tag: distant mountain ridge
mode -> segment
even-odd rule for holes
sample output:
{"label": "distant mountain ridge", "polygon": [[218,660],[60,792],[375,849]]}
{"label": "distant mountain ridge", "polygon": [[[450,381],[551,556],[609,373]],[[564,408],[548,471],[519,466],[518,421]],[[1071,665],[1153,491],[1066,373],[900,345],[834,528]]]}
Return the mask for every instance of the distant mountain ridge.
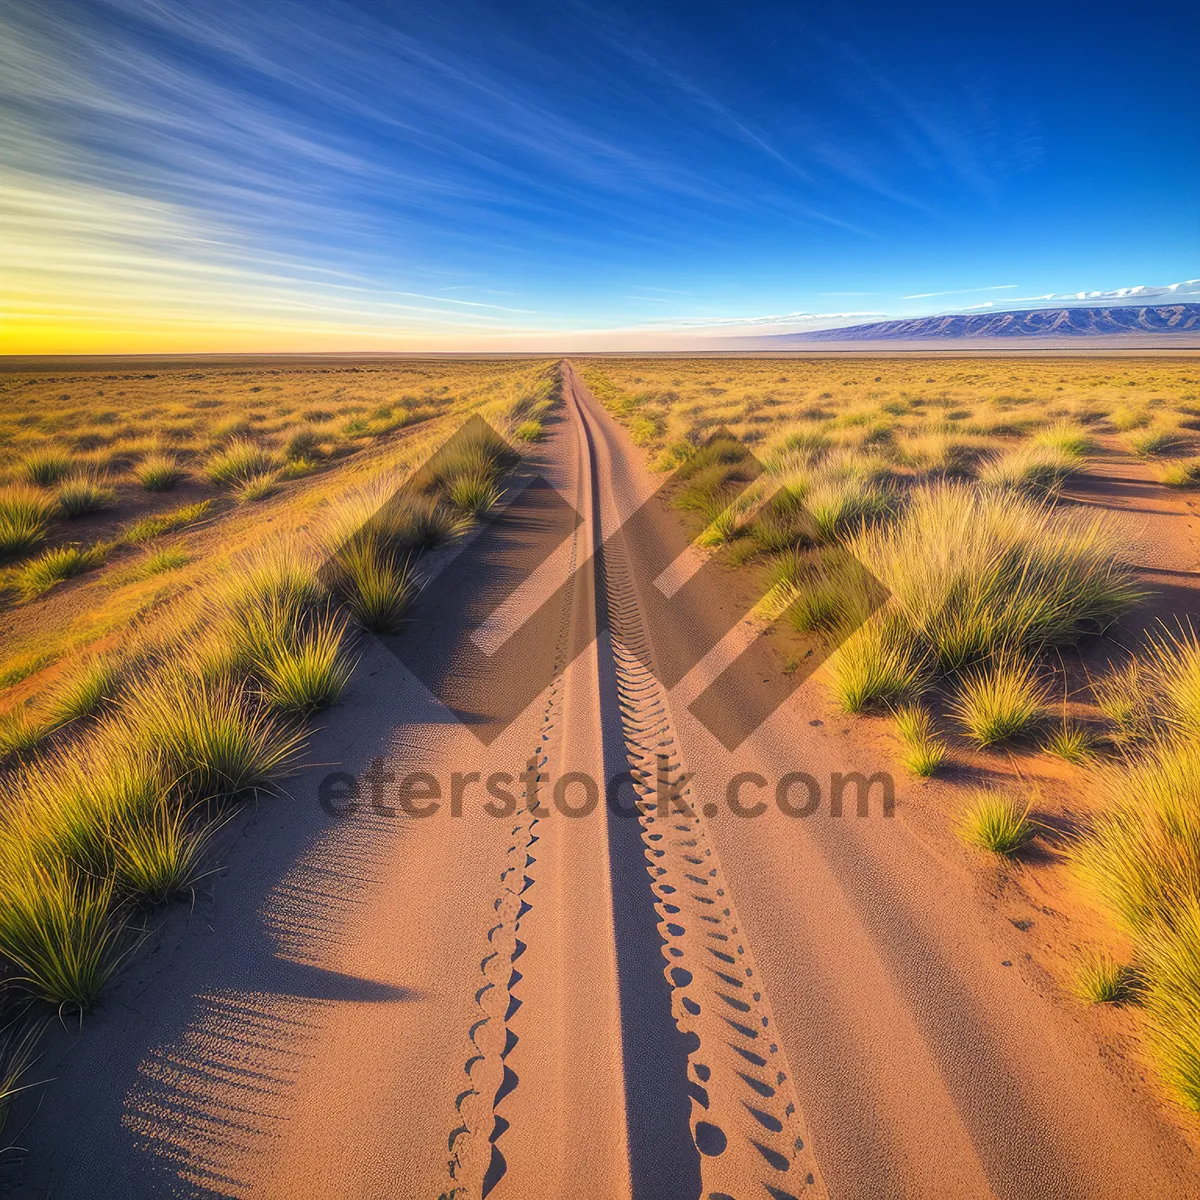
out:
{"label": "distant mountain ridge", "polygon": [[752,340],[758,343],[909,340],[992,339],[1016,339],[1054,337],[1107,337],[1122,335],[1200,333],[1200,303],[1181,303],[1165,305],[1044,308],[1026,310],[944,315],[878,322],[812,332],[758,336]]}

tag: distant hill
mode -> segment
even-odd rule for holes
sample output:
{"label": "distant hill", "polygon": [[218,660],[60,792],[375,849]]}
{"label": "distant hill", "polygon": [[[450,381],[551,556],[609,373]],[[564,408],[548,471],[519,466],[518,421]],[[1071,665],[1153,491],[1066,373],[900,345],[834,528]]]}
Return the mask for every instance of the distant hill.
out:
{"label": "distant hill", "polygon": [[1184,303],[1165,305],[1050,308],[966,314],[954,314],[879,322],[818,331],[744,338],[765,348],[796,343],[862,341],[914,341],[918,340],[1078,338],[1157,335],[1200,334],[1200,304]]}

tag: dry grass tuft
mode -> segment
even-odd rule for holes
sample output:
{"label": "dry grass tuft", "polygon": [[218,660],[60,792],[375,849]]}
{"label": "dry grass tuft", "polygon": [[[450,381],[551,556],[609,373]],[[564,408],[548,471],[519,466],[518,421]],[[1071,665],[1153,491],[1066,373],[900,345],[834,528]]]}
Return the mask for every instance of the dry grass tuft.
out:
{"label": "dry grass tuft", "polygon": [[231,439],[211,456],[204,468],[205,475],[215,485],[227,487],[236,487],[244,485],[254,478],[270,474],[279,465],[274,453],[245,437],[238,436]]}
{"label": "dry grass tuft", "polygon": [[66,580],[95,568],[105,561],[109,547],[101,544],[85,549],[75,546],[64,546],[48,550],[18,568],[13,577],[16,588],[22,600],[29,601],[36,599]]}
{"label": "dry grass tuft", "polygon": [[1115,531],[1102,517],[1064,513],[1014,494],[980,491],[959,484],[939,484],[917,489],[899,520],[884,528],[865,531],[852,541],[850,549],[892,593],[898,620],[946,670],[994,655],[1007,648],[1034,650],[1044,645],[1075,641],[1083,632],[1103,630],[1142,597]]}
{"label": "dry grass tuft", "polygon": [[116,495],[113,489],[101,480],[87,476],[77,476],[60,483],[56,493],[56,500],[63,515],[69,520],[92,514],[115,505]]}
{"label": "dry grass tuft", "polygon": [[1034,828],[1028,817],[1028,805],[1023,806],[1013,797],[994,791],[983,789],[976,791],[971,802],[960,816],[958,827],[959,837],[967,844],[1002,856],[1012,856],[1022,849],[1033,836]]}
{"label": "dry grass tuft", "polygon": [[27,455],[21,465],[21,475],[27,483],[42,487],[52,487],[72,472],[75,466],[70,455],[63,451],[51,447],[37,450]]}
{"label": "dry grass tuft", "polygon": [[134,469],[134,476],[144,489],[149,492],[159,493],[173,490],[186,477],[175,456],[168,453],[156,452],[145,456]]}
{"label": "dry grass tuft", "polygon": [[913,774],[924,777],[933,776],[949,756],[945,741],[937,736],[931,715],[927,709],[920,705],[908,705],[896,709],[893,714],[899,736],[905,748],[900,760]]}
{"label": "dry grass tuft", "polygon": [[978,747],[988,747],[1029,732],[1040,719],[1048,694],[1035,663],[1008,651],[1002,651],[987,662],[967,672],[961,679],[958,694],[948,708],[964,728],[969,739]]}
{"label": "dry grass tuft", "polygon": [[1124,964],[1120,963],[1107,953],[1096,952],[1084,957],[1077,968],[1074,981],[1075,993],[1089,1004],[1115,1003],[1126,997],[1130,990],[1130,969]]}
{"label": "dry grass tuft", "polygon": [[36,548],[44,541],[56,507],[51,499],[42,492],[30,487],[15,485],[0,489],[0,558],[20,555]]}

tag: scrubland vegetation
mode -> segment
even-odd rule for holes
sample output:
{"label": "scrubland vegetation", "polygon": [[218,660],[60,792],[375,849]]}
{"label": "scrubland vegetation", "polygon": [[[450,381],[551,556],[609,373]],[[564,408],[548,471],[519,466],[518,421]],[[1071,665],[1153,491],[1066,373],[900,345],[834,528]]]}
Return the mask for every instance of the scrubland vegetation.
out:
{"label": "scrubland vegetation", "polygon": [[[1063,989],[1094,1003],[1130,1000],[1143,1006],[1149,1058],[1175,1098],[1200,1112],[1200,645],[1185,613],[1147,615],[1156,582],[1137,571],[1129,532],[1104,507],[1073,502],[1066,493],[1102,460],[1123,462],[1150,485],[1182,490],[1200,485],[1200,369],[1183,360],[635,360],[605,359],[583,365],[584,378],[660,470],[676,472],[673,500],[697,525],[698,541],[739,568],[760,570],[769,601],[761,610],[823,645],[829,657],[821,673],[835,702],[848,713],[875,713],[893,724],[898,762],[917,777],[947,774],[948,824],[971,849],[1019,859],[1036,840],[1054,869],[1068,872],[1078,896],[1109,914],[1114,940],[1078,961]],[[1046,799],[1028,780],[1041,760],[1075,773],[1063,787],[1077,833],[1057,838],[1036,817]],[[1087,667],[1084,685],[1063,666],[1068,648]],[[988,787],[974,780],[974,764],[985,770]]]}
{"label": "scrubland vegetation", "polygon": [[[0,1115],[31,1054],[30,1024],[47,1012],[81,1015],[94,1004],[159,907],[188,893],[208,869],[213,833],[248,797],[271,792],[302,759],[309,715],[336,703],[353,674],[359,630],[397,632],[420,585],[420,555],[459,536],[499,501],[517,432],[542,419],[553,402],[555,379],[547,364],[391,364],[381,369],[178,372],[132,377],[7,377],[0,414],[6,432],[0,526],[9,563],[5,577],[6,691],[0,693]],[[270,482],[270,509],[245,507],[229,493]],[[83,539],[74,526],[104,521]],[[487,422],[462,425],[473,411]]]}

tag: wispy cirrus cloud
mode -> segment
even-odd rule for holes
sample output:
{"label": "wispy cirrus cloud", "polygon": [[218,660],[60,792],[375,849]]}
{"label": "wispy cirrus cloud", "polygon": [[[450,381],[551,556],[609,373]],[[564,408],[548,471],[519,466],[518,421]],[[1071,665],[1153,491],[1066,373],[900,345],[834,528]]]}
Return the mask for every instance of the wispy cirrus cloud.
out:
{"label": "wispy cirrus cloud", "polygon": [[[1030,217],[1007,207],[1016,178],[1041,155],[1035,109],[984,70],[990,51],[961,36],[957,55],[895,53],[897,37],[916,47],[942,24],[907,13],[852,27],[833,14],[773,0],[739,11],[630,0],[374,5],[348,0],[247,4],[242,0],[0,0],[0,281],[8,349],[342,348],[381,343],[472,348],[490,336],[536,339],[583,330],[644,329],[657,312],[671,331],[761,326],[807,328],[879,318],[977,292],[1011,293],[1016,284],[895,296],[904,279],[1041,278],[1020,256],[987,252],[1003,222]],[[1188,282],[1019,300],[1127,303],[1193,294]],[[1081,220],[1077,239],[1088,251],[1068,279],[1108,278]],[[824,312],[817,299],[862,296],[893,312]],[[1028,191],[1041,215],[1051,209],[1042,172]],[[641,277],[683,282],[689,290],[630,282]]]}
{"label": "wispy cirrus cloud", "polygon": [[663,324],[661,328],[691,328],[745,326],[767,326],[851,320],[860,318],[885,317],[886,313],[879,311],[863,311],[859,312],[823,313],[798,312],[741,317],[705,317],[685,318]]}
{"label": "wispy cirrus cloud", "polygon": [[981,287],[913,294],[902,296],[903,300],[922,299],[955,295],[963,295],[983,292],[1007,290],[1019,287],[1019,285],[1012,284],[1010,285],[994,285]]}

